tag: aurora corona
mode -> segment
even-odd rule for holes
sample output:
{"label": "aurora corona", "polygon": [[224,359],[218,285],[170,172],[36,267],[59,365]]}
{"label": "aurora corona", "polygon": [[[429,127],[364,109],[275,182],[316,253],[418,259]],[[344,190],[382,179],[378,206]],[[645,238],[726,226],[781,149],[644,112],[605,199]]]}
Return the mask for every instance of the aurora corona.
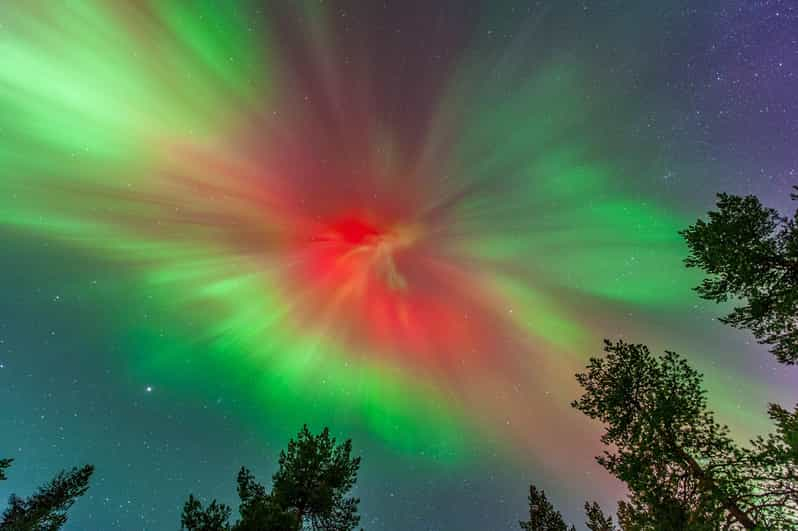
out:
{"label": "aurora corona", "polygon": [[[641,192],[634,183],[658,155],[648,144],[619,148],[622,133],[601,125],[641,114],[610,88],[590,90],[591,66],[577,57],[554,53],[536,58],[496,46],[481,21],[458,29],[462,52],[424,63],[409,95],[394,88],[401,73],[358,35],[331,32],[332,9],[319,2],[285,3],[284,7],[221,9],[213,2],[148,1],[131,3],[82,0],[74,2],[31,1],[4,12],[0,39],[0,226],[5,231],[63,247],[65,253],[81,253],[111,268],[126,293],[96,293],[96,304],[109,307],[117,333],[132,345],[127,370],[190,395],[209,393],[212,379],[241,382],[238,400],[293,427],[296,422],[329,422],[362,428],[393,450],[426,452],[452,464],[467,459],[472,447],[497,448],[532,460],[544,455],[555,471],[570,469],[576,452],[588,463],[598,444],[595,434],[567,405],[577,393],[573,375],[596,348],[596,337],[617,333],[614,324],[657,308],[678,315],[694,305],[693,276],[683,270],[679,231],[691,221],[690,215]],[[146,325],[132,318],[141,306],[154,318]],[[630,335],[651,325],[643,320],[624,326]]]}

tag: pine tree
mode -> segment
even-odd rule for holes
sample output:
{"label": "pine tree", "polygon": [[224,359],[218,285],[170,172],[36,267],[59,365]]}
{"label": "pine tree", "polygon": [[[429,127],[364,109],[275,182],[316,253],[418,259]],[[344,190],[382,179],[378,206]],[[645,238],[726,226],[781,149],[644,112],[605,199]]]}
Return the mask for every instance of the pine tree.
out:
{"label": "pine tree", "polygon": [[605,342],[605,358],[590,358],[586,372],[576,376],[586,393],[571,405],[590,417],[606,424],[602,442],[612,449],[597,458],[599,463],[628,486],[631,493],[630,501],[624,506],[623,523],[633,529],[679,529],[702,530],[718,529],[728,520],[736,528],[755,529],[757,524],[743,502],[753,491],[752,483],[742,476],[734,465],[743,455],[729,437],[727,428],[716,423],[707,406],[700,375],[675,353],[669,352],[657,359],[644,345]]}
{"label": "pine tree", "polygon": [[290,440],[286,451],[281,452],[279,459],[279,469],[273,477],[273,495],[280,506],[294,512],[301,524],[307,522],[315,529],[322,529],[326,531],[348,531],[356,528],[359,522],[357,511],[358,499],[346,496],[355,484],[361,458],[351,458],[351,439],[339,445],[326,428],[318,435],[311,434],[307,426],[303,426],[296,440]]}
{"label": "pine tree", "polygon": [[[67,512],[74,502],[88,490],[88,484],[94,469],[90,464],[80,468],[74,468],[70,471],[61,471],[46,485],[42,487],[31,497],[24,499],[12,494],[9,500],[9,504],[3,515],[0,525],[0,531],[54,531],[59,529],[67,522]],[[5,470],[11,465],[12,459],[1,459],[0,464],[0,479],[5,480]]]}
{"label": "pine tree", "polygon": [[234,531],[278,531],[302,529],[296,514],[280,506],[273,495],[267,492],[263,486],[255,481],[254,475],[247,469],[242,467],[238,475],[237,481],[238,485],[237,490],[241,502],[239,510],[241,518]]}
{"label": "pine tree", "polygon": [[208,507],[203,507],[202,503],[191,495],[184,506],[181,521],[181,528],[191,531],[286,531],[302,529],[295,514],[279,506],[272,495],[260,484],[256,482],[254,477],[248,469],[242,467],[237,478],[237,490],[240,500],[239,510],[240,518],[232,527],[229,521],[231,513],[230,507],[212,500]]}
{"label": "pine tree", "polygon": [[[700,375],[675,353],[669,352],[656,359],[644,345],[605,342],[605,359],[591,358],[586,371],[576,376],[586,393],[571,405],[606,425],[602,440],[610,449],[596,459],[629,487],[628,499],[618,504],[618,524],[623,531],[647,531],[743,529],[798,530],[798,406],[791,412],[778,405],[770,405],[769,415],[776,425],[776,432],[753,440],[750,448],[739,448],[729,439],[727,427],[718,425],[707,407]],[[741,304],[721,320],[738,328],[750,329],[759,341],[769,345],[779,361],[786,364],[798,363],[798,218],[785,218],[772,209],[764,208],[757,198],[718,194],[718,211],[710,212],[708,221],[700,220],[682,232],[690,250],[686,265],[703,269],[708,276],[696,289],[701,297],[718,302],[736,300]],[[594,503],[585,505],[589,529],[613,530],[612,520]]]}
{"label": "pine tree", "polygon": [[750,505],[755,517],[761,521],[768,521],[772,529],[798,529],[798,408],[791,412],[777,405],[770,405],[769,415],[776,425],[776,431],[766,437],[759,437],[752,441],[753,448],[745,453],[745,457],[740,464],[743,474],[755,484],[756,488],[744,501]]}
{"label": "pine tree", "polygon": [[[701,220],[682,232],[691,252],[686,261],[687,266],[701,268],[708,276],[695,290],[705,299],[722,302],[732,299],[741,304],[720,320],[736,327],[750,329],[759,341],[771,346],[771,351],[781,363],[790,364],[798,363],[798,211],[791,219],[780,215],[777,211],[764,207],[756,197],[718,194],[718,210],[708,213],[708,222]],[[798,528],[798,411],[798,407],[791,413],[779,405],[770,404],[769,415],[776,425],[776,433],[753,441],[753,446],[737,464],[739,471],[755,484],[755,491],[746,497],[745,502],[751,504],[751,511],[757,518],[770,520],[773,527]],[[798,199],[798,194],[792,194],[792,200]]]}
{"label": "pine tree", "polygon": [[[696,289],[702,298],[718,302],[733,300],[741,304],[720,320],[735,327],[750,329],[759,341],[771,346],[771,351],[781,363],[792,364],[798,363],[798,212],[791,219],[780,215],[776,210],[764,207],[756,196],[741,197],[725,194],[718,194],[717,211],[708,212],[708,221],[700,220],[681,232],[691,252],[684,262],[689,267],[701,268],[708,275]],[[798,194],[793,194],[792,199],[798,199]]]}
{"label": "pine tree", "polygon": [[313,435],[304,425],[296,440],[291,439],[286,450],[281,452],[278,471],[274,474],[271,492],[257,482],[249,469],[242,468],[237,477],[240,519],[232,527],[229,522],[230,508],[213,500],[207,508],[191,495],[185,505],[181,521],[182,528],[191,531],[298,531],[306,527],[321,531],[352,531],[359,523],[357,512],[358,499],[347,496],[356,481],[360,458],[351,458],[351,439],[338,445],[326,427],[319,435]]}
{"label": "pine tree", "polygon": [[201,502],[192,495],[190,495],[188,501],[185,503],[181,517],[181,529],[185,529],[193,531],[226,531],[230,529],[229,519],[231,512],[230,507],[224,504],[220,504],[214,499],[207,508],[204,508]]}

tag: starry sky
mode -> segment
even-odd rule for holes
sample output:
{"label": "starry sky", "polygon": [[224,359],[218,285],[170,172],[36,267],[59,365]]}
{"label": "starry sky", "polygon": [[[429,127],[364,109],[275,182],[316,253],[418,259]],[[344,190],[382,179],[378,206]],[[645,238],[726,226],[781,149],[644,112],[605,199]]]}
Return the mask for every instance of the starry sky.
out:
{"label": "starry sky", "polygon": [[27,494],[62,468],[89,462],[97,466],[90,492],[73,507],[67,529],[176,530],[182,503],[191,492],[235,505],[234,473],[245,464],[267,483],[281,448],[303,423],[351,439],[363,461],[358,485],[364,529],[410,531],[513,529],[525,514],[527,484],[542,486],[569,519],[579,523],[585,497],[612,509],[624,490],[593,462],[601,429],[567,406],[580,393],[572,375],[601,350],[601,338],[620,338],[678,351],[705,374],[711,407],[741,441],[767,430],[766,403],[794,403],[798,372],[779,366],[750,336],[716,322],[725,309],[700,300],[691,290],[700,277],[681,266],[686,250],[677,233],[713,206],[715,192],[756,193],[768,206],[790,210],[789,191],[798,179],[798,7],[792,1],[369,1],[225,2],[210,0],[124,3],[96,0],[3,2],[0,10],[0,455],[16,459],[0,495]]}

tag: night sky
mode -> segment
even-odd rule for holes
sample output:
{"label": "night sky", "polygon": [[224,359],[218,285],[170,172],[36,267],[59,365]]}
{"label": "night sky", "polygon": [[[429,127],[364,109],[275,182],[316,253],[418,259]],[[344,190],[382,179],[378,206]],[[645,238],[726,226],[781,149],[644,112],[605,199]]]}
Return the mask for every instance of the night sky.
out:
{"label": "night sky", "polygon": [[573,377],[606,336],[676,350],[705,374],[710,405],[741,441],[768,430],[767,402],[794,403],[798,371],[782,367],[747,335],[716,322],[725,309],[699,299],[691,289],[701,277],[681,265],[687,250],[677,233],[713,206],[715,193],[757,194],[768,206],[790,210],[789,191],[798,181],[798,4],[791,1],[459,1],[135,2],[42,0],[0,2],[0,457],[15,458],[0,495],[28,495],[60,469],[91,462],[97,467],[89,493],[71,509],[68,530],[174,530],[189,492],[235,505],[235,473],[244,464],[268,484],[279,451],[304,423],[349,439],[363,459],[357,488],[365,530],[506,530],[525,516],[528,483],[543,487],[571,522],[581,523],[584,499],[596,499],[610,511],[624,490],[595,463],[600,428],[568,406],[580,391]]}

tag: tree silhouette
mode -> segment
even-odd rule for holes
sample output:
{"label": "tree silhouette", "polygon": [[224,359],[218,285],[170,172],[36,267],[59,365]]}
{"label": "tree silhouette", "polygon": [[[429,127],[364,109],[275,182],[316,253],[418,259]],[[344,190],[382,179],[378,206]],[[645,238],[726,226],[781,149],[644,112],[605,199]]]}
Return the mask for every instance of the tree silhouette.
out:
{"label": "tree silhouette", "polygon": [[587,520],[586,521],[586,525],[590,531],[614,531],[615,529],[613,524],[612,517],[604,514],[597,502],[591,502],[593,503],[586,502],[584,506]]}
{"label": "tree silhouette", "polygon": [[[798,235],[797,212],[792,219],[780,215],[776,210],[764,207],[756,196],[741,197],[725,194],[718,194],[717,211],[708,212],[708,221],[700,220],[682,232],[691,253],[685,260],[686,266],[701,268],[708,276],[695,289],[702,298],[719,302],[734,300],[741,304],[720,320],[735,327],[749,329],[760,342],[771,346],[771,351],[781,363],[792,364],[798,363]],[[798,199],[798,194],[793,194],[792,199]]]}
{"label": "tree silhouette", "polygon": [[279,506],[263,486],[256,482],[254,477],[248,469],[242,467],[238,474],[237,481],[237,489],[240,500],[239,510],[240,518],[234,525],[230,525],[229,520],[231,513],[230,507],[224,504],[220,504],[214,500],[206,507],[192,495],[184,506],[181,521],[181,528],[193,531],[283,531],[301,529],[296,515]]}
{"label": "tree silhouette", "polygon": [[203,507],[201,502],[191,494],[184,506],[181,518],[181,528],[188,529],[194,531],[213,531],[226,530],[230,529],[229,520],[231,512],[230,507],[224,504],[220,504],[213,500],[206,509]]}
{"label": "tree silhouette", "polygon": [[754,490],[750,481],[733,466],[741,460],[742,454],[729,437],[727,428],[716,423],[707,406],[700,375],[675,353],[669,352],[658,358],[651,355],[647,346],[605,341],[605,358],[590,358],[586,372],[576,376],[585,393],[572,406],[606,425],[601,441],[612,449],[597,458],[599,464],[628,485],[631,500],[624,506],[623,523],[641,529],[717,529],[730,522],[747,530],[757,527],[744,501]]}
{"label": "tree silhouette", "polygon": [[[528,531],[576,531],[573,525],[569,527],[560,513],[547,498],[545,491],[537,489],[534,485],[530,485],[529,499],[529,509],[530,517],[528,521],[519,522],[521,529]],[[586,502],[584,506],[586,517],[586,526],[592,531],[616,531],[611,517],[604,514],[596,501],[590,503]]]}
{"label": "tree silhouette", "polygon": [[6,480],[7,478],[5,475],[5,469],[9,468],[14,459],[4,458],[0,460],[0,480]]}
{"label": "tree silhouette", "polygon": [[361,458],[351,458],[351,439],[338,445],[326,427],[319,435],[314,435],[304,425],[296,440],[291,439],[279,458],[279,468],[273,477],[272,491],[268,492],[264,486],[258,483],[248,469],[242,468],[237,477],[240,519],[232,527],[229,521],[231,508],[214,500],[205,508],[192,494],[184,506],[181,521],[182,528],[191,531],[297,531],[306,527],[321,531],[351,531],[360,523],[357,511],[358,499],[346,496],[355,484]]}
{"label": "tree silhouette", "polygon": [[560,512],[554,508],[543,490],[538,490],[534,485],[530,485],[528,500],[529,504],[529,520],[525,522],[519,522],[521,529],[528,531],[565,531],[574,530],[574,527],[568,528]]}
{"label": "tree silhouette", "polygon": [[[734,299],[742,304],[720,320],[735,327],[750,329],[760,342],[771,346],[771,351],[780,362],[792,365],[798,361],[798,211],[791,219],[780,215],[776,210],[764,207],[756,197],[718,194],[717,211],[709,212],[707,222],[700,220],[681,233],[689,246],[690,254],[685,261],[688,267],[699,267],[709,275],[696,289],[702,298],[722,302]],[[753,446],[738,464],[743,474],[756,484],[755,492],[748,495],[747,500],[752,506],[753,514],[772,519],[774,526],[798,527],[798,406],[792,413],[778,405],[770,404],[769,415],[776,425],[776,433],[753,440]],[[792,194],[792,200],[798,199],[798,194]]]}
{"label": "tree silhouette", "polygon": [[[647,531],[743,529],[798,530],[798,405],[792,412],[772,403],[768,412],[776,427],[775,432],[752,440],[750,448],[740,448],[731,441],[727,428],[716,423],[707,406],[701,376],[674,352],[655,358],[644,345],[605,342],[605,358],[591,358],[585,372],[576,376],[585,393],[571,405],[606,426],[601,441],[610,448],[596,460],[629,487],[628,499],[618,503],[617,522],[623,531]],[[763,206],[757,198],[718,194],[718,209],[681,232],[691,250],[685,265],[702,269],[708,275],[696,289],[701,297],[718,302],[734,300],[740,305],[720,320],[738,328],[750,329],[761,343],[768,344],[779,361],[788,365],[798,363],[798,212],[790,220]],[[592,530],[614,530],[611,518],[603,514],[597,504],[585,504],[588,527]]]}
{"label": "tree silhouette", "polygon": [[[0,530],[5,531],[54,531],[59,529],[67,522],[67,512],[77,498],[83,495],[87,491],[90,478],[95,468],[89,464],[79,468],[74,468],[70,471],[61,471],[46,485],[42,487],[31,497],[24,499],[12,494],[9,500],[9,504],[3,515]],[[12,463],[12,459],[1,459],[0,464],[0,480],[6,480],[5,471]]]}
{"label": "tree silhouette", "polygon": [[236,531],[260,531],[301,529],[301,524],[296,514],[280,506],[273,495],[267,492],[263,486],[256,482],[254,477],[248,469],[242,467],[237,478],[239,497],[241,501],[239,510],[241,515],[241,519],[235,528]]}
{"label": "tree silhouette", "polygon": [[766,437],[759,437],[752,441],[754,447],[745,453],[745,458],[740,465],[744,475],[756,485],[756,490],[745,499],[752,507],[753,514],[762,521],[769,520],[772,529],[798,529],[798,409],[790,412],[777,405],[770,405],[769,415],[776,425],[776,431]]}
{"label": "tree silhouette", "polygon": [[[627,485],[630,496],[618,504],[618,523],[624,531],[750,529],[787,530],[798,529],[798,414],[777,406],[771,406],[770,415],[776,426],[776,433],[754,439],[750,448],[741,449],[730,440],[727,427],[718,425],[707,408],[700,375],[675,353],[669,352],[658,358],[651,355],[647,346],[606,342],[604,359],[590,358],[587,372],[576,375],[586,393],[572,405],[607,426],[601,441],[612,449],[597,458],[598,462]],[[597,505],[585,504],[590,529],[613,529],[611,519],[603,515]]]}
{"label": "tree silhouette", "polygon": [[351,458],[351,439],[337,446],[335,439],[330,437],[329,429],[325,427],[321,434],[313,436],[309,431],[304,425],[296,440],[290,440],[286,451],[281,452],[279,459],[279,469],[273,478],[273,494],[279,505],[295,512],[301,522],[309,522],[314,529],[335,530],[353,530],[359,523],[357,512],[358,499],[345,497],[355,483],[360,463],[360,458]]}

